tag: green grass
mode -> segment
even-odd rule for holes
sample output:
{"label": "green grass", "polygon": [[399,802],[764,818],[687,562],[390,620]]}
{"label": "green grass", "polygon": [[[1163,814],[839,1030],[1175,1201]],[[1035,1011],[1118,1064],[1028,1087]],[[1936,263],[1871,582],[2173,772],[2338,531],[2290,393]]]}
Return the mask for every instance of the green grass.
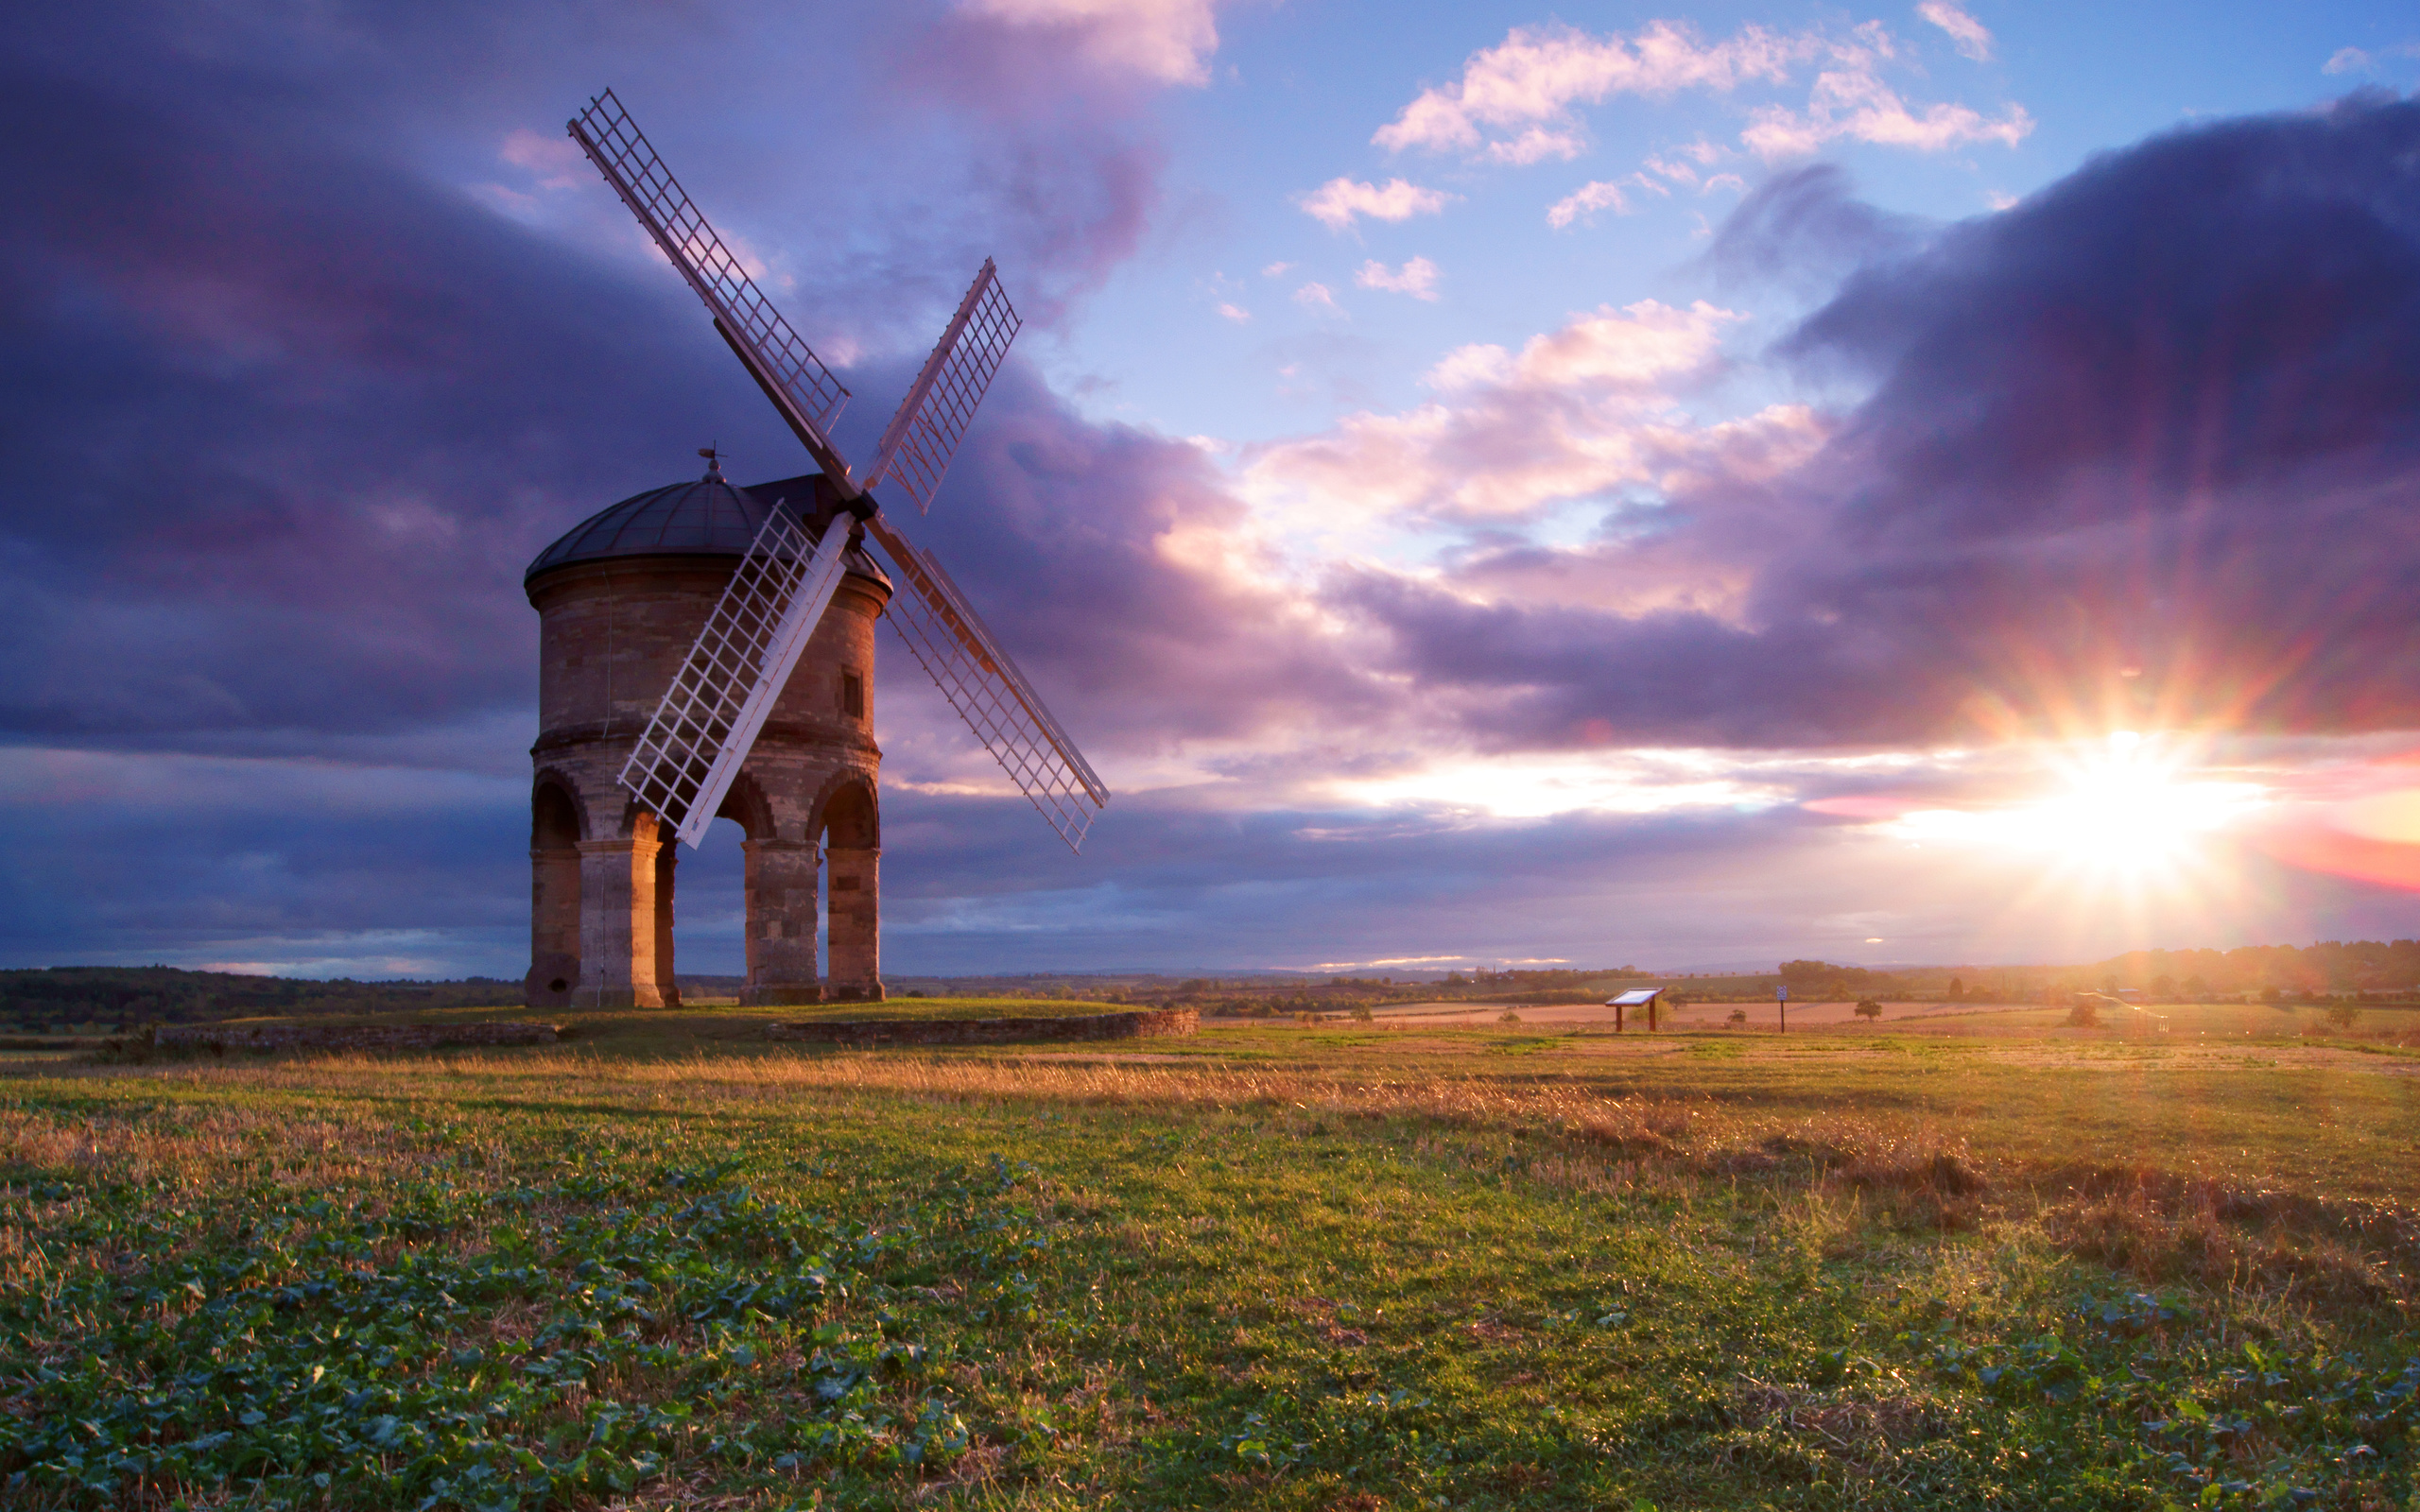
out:
{"label": "green grass", "polygon": [[716,1036],[717,1013],[539,1051],[108,1068],[20,1057],[0,1087],[0,1498],[11,1505],[1302,1507],[2411,1507],[2420,1380],[2420,1084],[2399,1057],[2295,1042],[2140,1045],[2047,1033],[1548,1036],[1533,1030],[1254,1026],[1184,1040],[959,1051],[818,1052]]}

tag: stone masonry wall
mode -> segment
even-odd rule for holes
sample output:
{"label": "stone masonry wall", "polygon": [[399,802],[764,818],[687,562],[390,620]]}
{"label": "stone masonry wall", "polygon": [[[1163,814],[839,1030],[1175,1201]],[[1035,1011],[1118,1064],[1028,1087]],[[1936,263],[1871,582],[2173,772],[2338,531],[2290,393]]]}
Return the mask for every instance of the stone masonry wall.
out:
{"label": "stone masonry wall", "polygon": [[[530,1007],[677,1006],[672,945],[675,907],[669,834],[646,833],[617,776],[730,576],[732,558],[670,557],[597,559],[556,569],[527,586],[541,618],[540,735],[531,751],[537,780],[559,787],[577,812],[578,877],[566,874],[554,849],[533,848],[532,967],[527,996]],[[833,911],[835,947],[818,971],[816,869],[824,837],[820,799],[846,785],[861,788],[873,812],[881,755],[873,734],[874,628],[890,592],[876,577],[846,575],[746,759],[722,814],[738,821],[750,843],[746,1003],[815,1003],[831,995],[880,999],[876,847],[872,825],[864,854],[834,855],[831,876],[855,881],[854,896]],[[576,947],[566,951],[559,919],[568,910],[579,919]]]}

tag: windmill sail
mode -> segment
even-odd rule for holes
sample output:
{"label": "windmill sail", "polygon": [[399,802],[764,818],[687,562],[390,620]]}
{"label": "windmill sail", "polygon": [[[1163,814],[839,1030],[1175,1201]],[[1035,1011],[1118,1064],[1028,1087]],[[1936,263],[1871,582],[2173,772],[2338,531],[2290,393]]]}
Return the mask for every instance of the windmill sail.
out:
{"label": "windmill sail", "polygon": [[994,262],[988,258],[883,435],[865,485],[870,490],[888,481],[895,484],[926,513],[959,443],[1022,323],[999,284]]}
{"label": "windmill sail", "polygon": [[837,484],[851,493],[847,468],[828,440],[827,431],[850,395],[760,290],[667,169],[610,89],[568,126],[573,137],[707,307],[719,331],[796,434]]}
{"label": "windmill sail", "polygon": [[677,825],[678,838],[695,849],[708,828],[817,624],[821,621],[842,575],[848,527],[838,521],[826,527],[821,546],[808,536],[786,503],[776,503],[769,512],[619,776],[645,809]]}
{"label": "windmill sail", "polygon": [[[875,483],[894,484],[926,511],[959,442],[1021,324],[988,258],[881,439],[867,483],[858,484],[826,433],[850,395],[755,285],[609,90],[569,124],[570,133],[710,311],[717,328],[856,515],[898,566],[908,591],[893,596],[888,612],[903,640],[965,721],[1073,850],[1111,795],[939,563],[897,533],[866,490]],[[820,551],[783,507],[775,507],[622,772],[621,782],[692,846],[704,834],[838,581],[844,546],[829,530]]]}
{"label": "windmill sail", "polygon": [[908,591],[892,598],[887,613],[901,638],[968,726],[1073,850],[1079,851],[1096,810],[1105,805],[1111,794],[937,560],[907,540],[879,514],[868,522],[868,531],[898,567]]}

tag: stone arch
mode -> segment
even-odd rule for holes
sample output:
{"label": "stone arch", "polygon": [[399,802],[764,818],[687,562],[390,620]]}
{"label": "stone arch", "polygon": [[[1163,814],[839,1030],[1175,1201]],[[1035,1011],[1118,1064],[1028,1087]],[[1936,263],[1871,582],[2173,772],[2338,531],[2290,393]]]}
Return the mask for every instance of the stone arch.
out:
{"label": "stone arch", "polygon": [[747,839],[752,842],[775,838],[776,824],[769,798],[754,775],[744,768],[735,777],[717,815],[719,818],[728,818],[738,824]]}
{"label": "stone arch", "polygon": [[861,850],[879,850],[879,799],[872,778],[859,770],[845,769],[825,780],[811,807],[808,830],[810,838],[821,841],[829,831],[831,845]]}
{"label": "stone arch", "polygon": [[661,841],[669,842],[675,838],[675,826],[642,805],[625,791],[621,795],[624,799],[616,832],[620,838],[651,843]]}
{"label": "stone arch", "polygon": [[829,890],[827,904],[828,950],[827,997],[840,1001],[880,1001],[885,995],[879,973],[879,813],[876,790],[869,773],[844,770],[828,782],[817,799],[809,837],[821,844]]}
{"label": "stone arch", "polygon": [[532,791],[530,858],[532,869],[531,965],[525,982],[525,1000],[532,1006],[569,1005],[581,977],[581,841],[586,838],[586,816],[574,782],[559,770],[545,768],[537,773]]}

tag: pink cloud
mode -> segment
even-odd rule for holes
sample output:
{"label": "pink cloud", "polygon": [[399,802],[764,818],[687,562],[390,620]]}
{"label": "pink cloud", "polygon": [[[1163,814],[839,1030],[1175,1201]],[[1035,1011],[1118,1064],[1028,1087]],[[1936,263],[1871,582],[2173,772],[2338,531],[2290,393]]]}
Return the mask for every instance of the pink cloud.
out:
{"label": "pink cloud", "polygon": [[1208,81],[1208,60],[1218,47],[1214,0],[961,0],[961,12],[1070,43],[1093,66],[1154,84],[1201,86]]}
{"label": "pink cloud", "polygon": [[1366,261],[1356,275],[1357,285],[1376,290],[1405,294],[1421,301],[1433,302],[1439,299],[1436,286],[1440,269],[1426,257],[1412,257],[1398,269],[1391,269],[1376,260]]}
{"label": "pink cloud", "polygon": [[1915,112],[1874,73],[1872,55],[1847,49],[1846,67],[1820,73],[1804,113],[1775,105],[1757,109],[1740,140],[1766,160],[1808,154],[1828,141],[1842,138],[1932,152],[1978,142],[1997,142],[2013,148],[2031,133],[2034,122],[2022,106],[2013,104],[1996,120],[1962,104],[1936,103]]}
{"label": "pink cloud", "polygon": [[1562,328],[1532,337],[1517,353],[1487,344],[1458,348],[1435,364],[1426,379],[1439,399],[1397,414],[1353,414],[1328,433],[1264,449],[1246,470],[1246,493],[1279,518],[1361,524],[1405,518],[1509,519],[1626,483],[1649,484],[1712,466],[1702,453],[1739,448],[1753,437],[1815,436],[1806,411],[1776,409],[1728,428],[1698,426],[1677,409],[1670,395],[1719,370],[1720,333],[1741,317],[1702,301],[1685,309],[1647,301],[1576,317]]}
{"label": "pink cloud", "polygon": [[1993,34],[1954,0],[1924,0],[1916,9],[1920,17],[1948,34],[1956,49],[1962,55],[1977,61],[1988,60],[1994,54]]}
{"label": "pink cloud", "polygon": [[[1619,94],[1660,96],[1689,89],[1726,94],[1753,83],[1782,84],[1803,64],[1828,60],[1803,111],[1773,103],[1757,107],[1742,143],[1767,160],[1807,152],[1838,137],[1932,152],[1984,140],[2014,145],[2031,131],[2031,117],[2018,105],[1991,119],[1962,104],[1909,105],[1879,78],[1879,68],[1899,57],[1898,45],[1880,23],[1785,34],[1750,25],[1726,41],[1709,43],[1684,23],[1656,21],[1633,36],[1594,36],[1565,26],[1512,28],[1504,43],[1472,56],[1460,81],[1426,90],[1372,138],[1389,149],[1457,150],[1516,165],[1577,155],[1582,146],[1574,109]],[[1929,0],[1921,12],[1972,56],[1988,56],[1990,34],[1950,0]],[[1592,184],[1599,198],[1592,207],[1576,202],[1558,227],[1588,210],[1616,205]],[[1702,142],[1684,151],[1709,164],[1722,150]]]}
{"label": "pink cloud", "polygon": [[1590,182],[1555,203],[1547,212],[1548,223],[1558,229],[1566,228],[1576,220],[1591,216],[1599,210],[1610,209],[1618,215],[1628,215],[1630,207],[1622,189],[1615,182],[1599,180]]}
{"label": "pink cloud", "polygon": [[1417,186],[1398,178],[1382,186],[1340,177],[1296,198],[1301,209],[1335,232],[1349,229],[1357,215],[1397,223],[1419,215],[1440,214],[1456,197],[1441,191]]}
{"label": "pink cloud", "polygon": [[1808,51],[1806,38],[1787,38],[1752,25],[1726,42],[1706,45],[1687,25],[1657,20],[1628,40],[1618,35],[1598,38],[1563,25],[1513,28],[1502,44],[1472,56],[1460,81],[1425,91],[1372,140],[1386,148],[1478,149],[1484,129],[1505,129],[1561,120],[1575,103],[1597,103],[1615,94],[1668,94],[1688,87],[1725,91],[1746,78],[1783,79],[1790,63]]}

